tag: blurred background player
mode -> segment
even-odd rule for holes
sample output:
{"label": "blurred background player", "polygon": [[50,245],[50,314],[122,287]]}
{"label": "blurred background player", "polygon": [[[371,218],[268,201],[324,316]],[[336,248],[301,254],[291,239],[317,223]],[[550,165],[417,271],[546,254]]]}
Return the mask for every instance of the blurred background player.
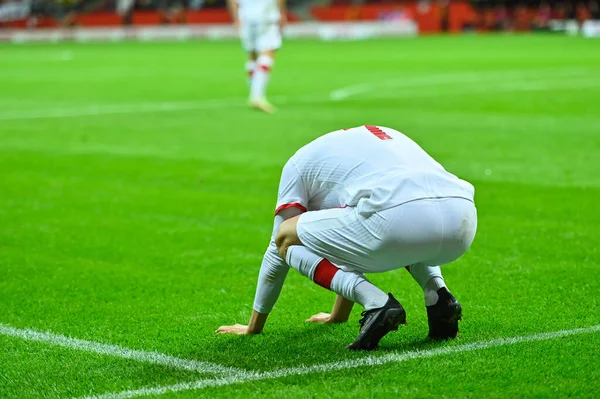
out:
{"label": "blurred background player", "polygon": [[355,350],[372,350],[377,348],[380,339],[406,321],[406,312],[392,294],[387,294],[365,278],[364,273],[378,273],[406,267],[423,290],[429,325],[429,336],[434,339],[455,338],[458,332],[458,322],[462,316],[462,307],[447,288],[439,266],[455,261],[469,248],[475,236],[477,221],[473,186],[448,172],[413,141],[396,130],[375,126],[362,126],[327,134],[301,148],[284,166],[280,183],[272,238],[261,265],[250,325],[221,326],[217,331],[222,333],[249,334],[260,333],[281,291],[289,266],[317,284],[338,294],[331,314],[317,314],[307,321],[329,323],[347,321],[354,301],[364,307],[358,338],[347,348]]}
{"label": "blurred background player", "polygon": [[235,25],[238,29],[244,49],[248,54],[248,59],[246,63],[246,68],[249,78],[250,89],[249,102],[252,107],[271,114],[276,109],[267,101],[266,92],[274,62],[276,51],[282,46],[282,29],[287,21],[287,13],[285,0],[227,0],[228,7]]}

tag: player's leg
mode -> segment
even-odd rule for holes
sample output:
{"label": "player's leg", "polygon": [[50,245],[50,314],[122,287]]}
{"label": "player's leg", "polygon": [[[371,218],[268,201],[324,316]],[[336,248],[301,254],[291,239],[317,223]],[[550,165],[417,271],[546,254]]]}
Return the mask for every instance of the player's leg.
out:
{"label": "player's leg", "polygon": [[422,262],[410,266],[410,272],[418,283],[423,287],[429,327],[429,337],[433,339],[442,339],[455,338],[459,330],[458,324],[462,317],[462,306],[448,289],[443,279],[440,267],[430,265],[441,264],[447,264],[461,257],[472,244],[477,229],[477,216],[476,209],[473,203],[467,200],[454,198],[436,200],[439,210],[444,231],[440,241],[439,251],[433,257]]}
{"label": "player's leg", "polygon": [[255,70],[250,89],[250,101],[252,106],[267,113],[273,113],[275,109],[267,99],[266,94],[267,88],[274,63],[276,52],[275,50],[270,50],[266,51],[262,51],[257,58]]}
{"label": "player's leg", "polygon": [[339,265],[335,265],[326,259],[315,254],[302,245],[293,245],[288,248],[286,255],[286,262],[296,270],[319,285],[336,293],[353,302],[359,303],[366,310],[360,314],[364,317],[359,321],[360,326],[359,335],[347,348],[353,350],[372,350],[377,348],[380,340],[389,332],[397,330],[400,324],[406,324],[406,313],[403,307],[392,294],[386,294],[372,283],[363,275]]}
{"label": "player's leg", "polygon": [[256,78],[251,88],[251,99],[266,99],[266,92],[269,81],[272,68],[273,68],[276,54],[276,50],[264,50],[259,53],[256,62]]}
{"label": "player's leg", "polygon": [[429,306],[437,303],[438,299],[437,291],[442,288],[446,288],[446,284],[439,266],[427,266],[420,263],[405,267],[406,269],[423,290],[425,305]]}
{"label": "player's leg", "polygon": [[[473,203],[462,199],[450,199],[446,200],[423,200],[410,202],[375,214],[363,217],[352,208],[305,213],[301,216],[296,227],[297,235],[294,239],[302,242],[311,252],[336,264],[347,265],[357,272],[380,272],[397,268],[407,265],[429,265],[444,264],[459,258],[466,250],[472,241],[476,225],[476,215]],[[447,289],[438,287],[445,284],[437,268],[415,268],[415,275],[425,287],[429,286],[438,296],[438,303],[446,302]]]}
{"label": "player's leg", "polygon": [[277,24],[271,23],[258,26],[256,45],[259,54],[256,61],[256,65],[255,74],[251,86],[251,102],[253,106],[266,112],[270,113],[274,111],[274,107],[267,101],[267,89],[270,79],[271,72],[273,68],[277,51],[281,46],[282,42],[281,33]]}
{"label": "player's leg", "polygon": [[286,221],[281,225],[276,236],[275,240],[280,256],[294,269],[317,284],[338,294],[349,300],[361,304],[367,311],[384,306],[388,299],[388,295],[368,281],[361,273],[343,270],[326,259],[305,248],[298,237],[296,228],[300,215]]}
{"label": "player's leg", "polygon": [[459,329],[458,325],[462,317],[462,306],[448,289],[442,276],[440,266],[430,266],[420,263],[406,267],[407,269],[423,290],[428,320],[429,331],[428,336],[433,339],[441,339],[456,338]]}
{"label": "player's leg", "polygon": [[245,65],[246,75],[247,73],[248,83],[249,87],[251,87],[254,74],[256,68],[256,64],[257,54],[255,51],[252,51],[248,52],[248,58]]}
{"label": "player's leg", "polygon": [[[363,274],[354,270],[350,267],[339,266],[303,246],[297,232],[297,227],[300,216],[284,222],[281,226],[275,240],[280,254],[290,266],[319,285],[336,293],[351,301],[358,303],[364,307],[363,318],[360,322],[361,326],[359,336],[348,348],[370,350],[377,348],[380,339],[390,331],[397,330],[399,325],[405,323],[406,313],[400,304],[391,294],[387,295],[365,278]],[[310,212],[301,216],[323,220],[327,224],[337,225],[345,236],[354,230],[352,218],[357,216],[353,210],[334,209],[315,212]]]}
{"label": "player's leg", "polygon": [[245,64],[245,69],[247,74],[249,87],[252,88],[252,82],[254,78],[256,69],[256,61],[258,57],[257,49],[256,36],[256,25],[251,23],[242,23],[239,28],[240,39],[243,47],[248,56],[247,60]]}

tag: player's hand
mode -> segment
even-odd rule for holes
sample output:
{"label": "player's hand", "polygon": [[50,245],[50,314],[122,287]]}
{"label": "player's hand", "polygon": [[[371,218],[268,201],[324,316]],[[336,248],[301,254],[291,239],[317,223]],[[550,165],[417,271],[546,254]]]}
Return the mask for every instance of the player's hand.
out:
{"label": "player's hand", "polygon": [[230,334],[245,335],[249,334],[249,331],[248,326],[239,324],[234,324],[236,325],[228,326],[222,326],[217,329],[216,332],[220,334]]}
{"label": "player's hand", "polygon": [[240,28],[240,23],[238,19],[236,17],[233,21],[234,28],[239,32]]}
{"label": "player's hand", "polygon": [[317,314],[316,314],[307,319],[306,322],[317,323],[331,323],[331,314],[322,312]]}

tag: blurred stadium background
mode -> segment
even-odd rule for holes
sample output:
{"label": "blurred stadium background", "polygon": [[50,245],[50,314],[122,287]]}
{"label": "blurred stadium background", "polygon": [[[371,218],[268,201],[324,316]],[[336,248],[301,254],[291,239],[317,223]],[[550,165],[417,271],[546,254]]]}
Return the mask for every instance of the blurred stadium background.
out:
{"label": "blurred stadium background", "polygon": [[[319,22],[323,23],[340,22],[353,23],[380,22],[380,27],[368,33],[374,36],[382,25],[399,25],[414,22],[420,33],[427,34],[444,32],[493,31],[523,32],[528,31],[567,31],[575,35],[581,28],[589,35],[598,35],[597,20],[600,20],[600,8],[597,0],[579,1],[551,1],[523,0],[517,1],[481,0],[290,0],[289,5],[289,20],[294,23]],[[4,28],[0,40],[55,39],[64,38],[60,33],[45,36],[35,35],[28,36],[19,30],[46,28],[69,28],[130,27],[120,36],[114,31],[80,33],[76,38],[84,40],[99,39],[131,38],[139,27],[176,25],[180,29],[155,31],[146,29],[144,38],[185,38],[199,36],[214,38],[229,37],[234,34],[231,28],[217,25],[231,22],[223,0],[1,0],[0,5],[0,28]],[[328,33],[349,36],[364,36],[365,32],[358,24],[351,27]],[[328,35],[311,24],[308,30],[291,29],[290,34],[319,35]],[[398,30],[396,34],[405,34],[412,29]],[[193,26],[197,29],[181,29],[186,26]],[[65,38],[71,38],[72,34],[64,33]]]}

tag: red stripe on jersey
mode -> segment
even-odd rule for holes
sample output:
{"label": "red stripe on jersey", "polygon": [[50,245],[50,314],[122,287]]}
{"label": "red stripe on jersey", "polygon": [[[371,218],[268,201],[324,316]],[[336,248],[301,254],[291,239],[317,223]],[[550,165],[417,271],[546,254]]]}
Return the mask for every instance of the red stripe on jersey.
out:
{"label": "red stripe on jersey", "polygon": [[269,72],[271,69],[271,67],[267,65],[262,64],[257,66],[259,67],[259,68],[266,72]]}
{"label": "red stripe on jersey", "polygon": [[275,214],[276,215],[282,210],[294,207],[299,209],[303,212],[306,212],[307,210],[308,209],[299,203],[291,203],[289,204],[284,204],[280,206],[276,209]]}
{"label": "red stripe on jersey", "polygon": [[327,289],[330,289],[332,280],[335,275],[340,269],[339,269],[326,259],[323,259],[317,266],[314,273],[313,281],[317,284]]}
{"label": "red stripe on jersey", "polygon": [[382,130],[379,127],[371,125],[365,125],[365,126],[369,132],[370,132],[381,140],[390,140],[393,138],[388,135]]}

